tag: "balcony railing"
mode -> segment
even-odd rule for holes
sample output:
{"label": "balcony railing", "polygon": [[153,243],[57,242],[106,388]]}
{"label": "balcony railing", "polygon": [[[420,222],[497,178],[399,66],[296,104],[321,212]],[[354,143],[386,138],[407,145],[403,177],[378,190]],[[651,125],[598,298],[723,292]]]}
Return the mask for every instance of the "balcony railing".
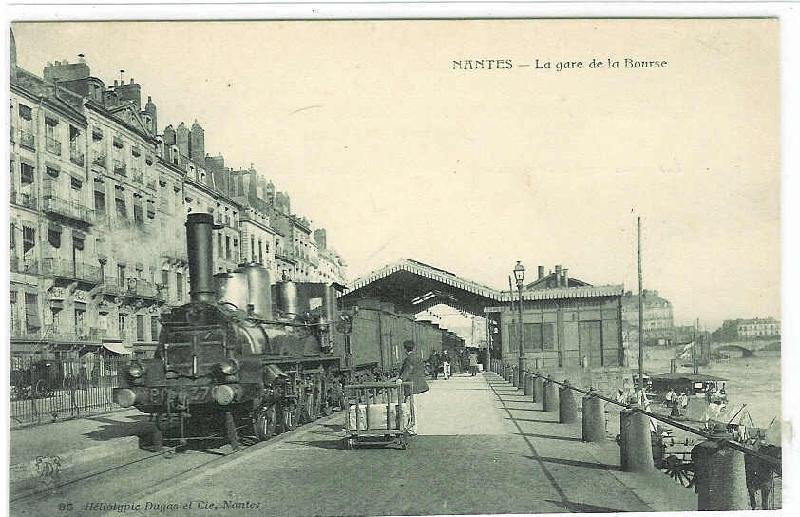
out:
{"label": "balcony railing", "polygon": [[107,156],[104,154],[95,154],[92,161],[92,164],[100,167],[105,168],[107,167]]}
{"label": "balcony railing", "polygon": [[35,138],[33,134],[29,132],[24,130],[20,130],[20,146],[33,150],[35,149]]}
{"label": "balcony railing", "polygon": [[49,137],[46,137],[46,147],[47,151],[53,154],[61,156],[61,142]]}
{"label": "balcony railing", "polygon": [[93,210],[79,203],[62,199],[49,194],[43,201],[43,210],[50,213],[60,215],[71,219],[88,223],[93,223]]}
{"label": "balcony railing", "polygon": [[116,296],[120,295],[124,289],[118,284],[118,278],[106,276],[102,284],[99,289],[100,293],[105,295]]}
{"label": "balcony railing", "polygon": [[42,272],[43,274],[61,278],[80,280],[92,283],[100,283],[102,280],[101,267],[79,262],[75,263],[67,260],[55,258],[47,258],[42,260]]}
{"label": "balcony railing", "polygon": [[75,164],[79,166],[84,166],[85,162],[85,153],[81,150],[77,148],[70,146],[70,161]]}
{"label": "balcony railing", "polygon": [[135,282],[131,282],[127,290],[127,294],[130,296],[153,299],[159,299],[163,298],[160,293],[160,292],[156,285],[148,281],[141,279],[135,279]]}
{"label": "balcony railing", "polygon": [[113,165],[113,172],[122,176],[127,176],[127,173],[126,164],[120,160],[114,160]]}
{"label": "balcony railing", "polygon": [[20,205],[29,208],[37,208],[37,201],[36,197],[31,194],[22,192],[11,192],[10,199],[10,203]]}
{"label": "balcony railing", "polygon": [[11,261],[10,266],[12,271],[21,273],[30,274],[39,274],[39,265],[37,261],[31,259],[27,259],[21,258],[18,256],[11,255]]}

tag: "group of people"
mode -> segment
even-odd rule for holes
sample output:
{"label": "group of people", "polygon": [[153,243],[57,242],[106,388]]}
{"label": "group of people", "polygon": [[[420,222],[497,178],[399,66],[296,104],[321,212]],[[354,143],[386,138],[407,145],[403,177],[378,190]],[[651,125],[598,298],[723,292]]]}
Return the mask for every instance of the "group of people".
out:
{"label": "group of people", "polygon": [[434,351],[429,358],[428,362],[433,380],[438,380],[438,376],[441,368],[445,381],[451,377],[451,366],[450,357],[447,350],[441,351],[443,352]]}
{"label": "group of people", "polygon": [[689,396],[686,392],[682,392],[679,394],[672,389],[670,389],[665,395],[665,404],[671,411],[671,416],[675,417],[685,415],[689,403]]}
{"label": "group of people", "polygon": [[428,364],[431,376],[433,380],[438,380],[439,373],[443,374],[445,380],[447,380],[452,376],[453,366],[454,362],[458,371],[467,371],[473,376],[477,375],[478,371],[478,356],[474,351],[457,353],[455,358],[451,360],[451,356],[447,350],[440,351],[433,351],[428,360]]}

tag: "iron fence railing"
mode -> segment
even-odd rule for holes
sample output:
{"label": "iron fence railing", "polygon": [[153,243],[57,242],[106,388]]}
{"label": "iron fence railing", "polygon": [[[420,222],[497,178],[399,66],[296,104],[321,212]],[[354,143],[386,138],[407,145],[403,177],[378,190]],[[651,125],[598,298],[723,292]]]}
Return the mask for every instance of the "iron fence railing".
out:
{"label": "iron fence railing", "polygon": [[112,389],[119,386],[119,376],[123,374],[130,362],[129,357],[107,357],[96,354],[88,354],[81,357],[54,359],[44,359],[33,356],[11,357],[10,394],[11,416],[12,422],[17,424],[44,423],[81,416],[86,414],[112,410],[116,408],[112,396]]}

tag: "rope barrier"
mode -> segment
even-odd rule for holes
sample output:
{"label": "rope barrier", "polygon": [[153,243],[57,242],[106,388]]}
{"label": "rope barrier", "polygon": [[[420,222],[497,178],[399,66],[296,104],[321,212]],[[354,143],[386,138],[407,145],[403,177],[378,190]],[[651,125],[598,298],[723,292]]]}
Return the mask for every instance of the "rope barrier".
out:
{"label": "rope barrier", "polygon": [[724,442],[733,449],[758,458],[772,466],[781,467],[781,462],[774,458],[760,453],[751,449],[745,445],[732,439],[718,436],[683,424],[665,416],[646,411],[637,405],[632,405],[621,402],[601,394],[596,391],[592,388],[586,390],[573,386],[567,381],[561,382],[552,378],[552,376],[526,370],[522,370],[527,374],[544,379],[555,384],[568,388],[581,394],[596,397],[607,402],[624,408],[642,413],[651,418],[662,422],[674,427],[697,435],[709,440],[720,441]]}

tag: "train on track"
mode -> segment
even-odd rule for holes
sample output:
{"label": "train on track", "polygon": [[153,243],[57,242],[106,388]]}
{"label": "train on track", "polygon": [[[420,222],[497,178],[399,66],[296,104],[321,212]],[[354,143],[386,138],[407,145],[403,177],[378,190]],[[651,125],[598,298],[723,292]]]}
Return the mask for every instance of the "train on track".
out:
{"label": "train on track", "polygon": [[345,406],[343,386],[347,384],[381,380],[394,375],[403,358],[402,343],[409,338],[417,344],[417,352],[425,359],[434,351],[461,345],[453,335],[428,322],[415,321],[413,316],[395,314],[383,303],[372,301],[344,309],[338,307],[336,285],[285,280],[272,283],[268,272],[261,264],[245,263],[232,273],[212,273],[213,216],[203,213],[188,215],[186,226],[190,284],[190,301],[162,316],[162,330],[154,357],[133,360],[114,392],[114,401],[122,407],[134,407],[153,416],[153,445],[160,449],[166,439],[185,445],[188,440],[223,435],[235,449],[244,434],[262,440]]}

